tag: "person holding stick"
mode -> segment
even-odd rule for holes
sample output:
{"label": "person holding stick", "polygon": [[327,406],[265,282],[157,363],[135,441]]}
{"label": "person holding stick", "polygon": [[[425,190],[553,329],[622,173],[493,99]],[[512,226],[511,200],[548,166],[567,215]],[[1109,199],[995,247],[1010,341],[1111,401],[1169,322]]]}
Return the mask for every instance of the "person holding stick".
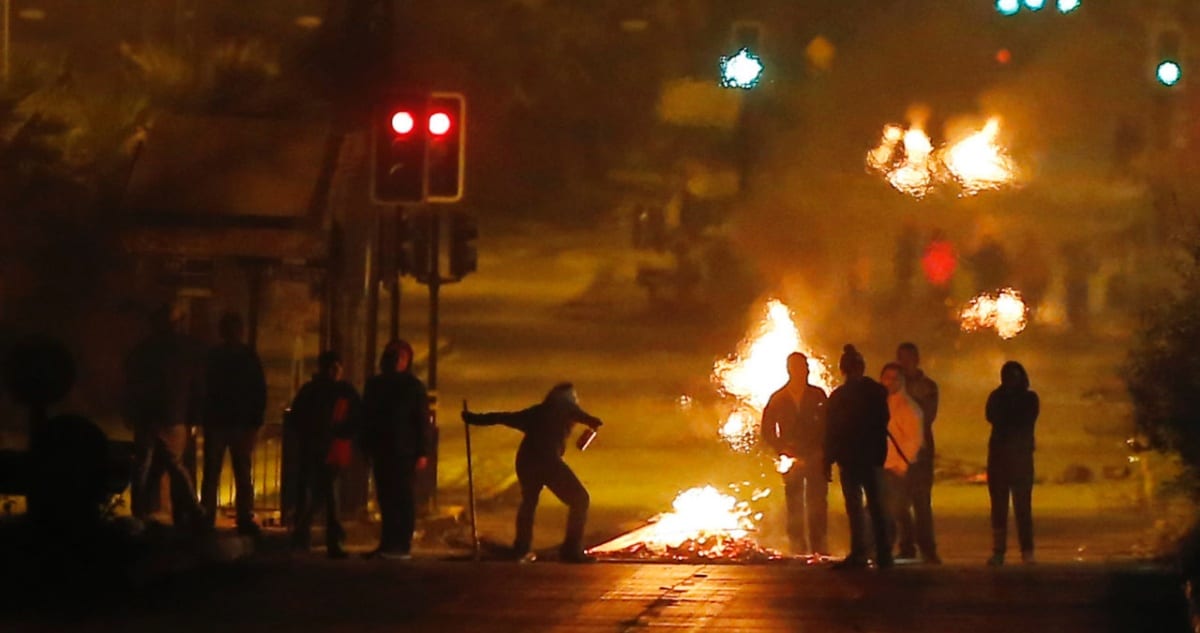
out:
{"label": "person holding stick", "polygon": [[560,561],[574,563],[589,563],[595,560],[584,551],[582,542],[590,498],[586,489],[563,459],[567,440],[576,422],[587,426],[588,430],[580,436],[577,446],[584,450],[603,421],[581,409],[572,383],[560,383],[551,389],[542,402],[517,412],[474,413],[464,409],[462,417],[465,424],[479,426],[505,425],[525,433],[516,455],[516,470],[522,496],[516,519],[516,533],[513,549],[514,557],[523,562],[532,562],[537,557],[531,552],[535,512],[542,489],[548,487],[569,509],[565,537],[560,549]]}

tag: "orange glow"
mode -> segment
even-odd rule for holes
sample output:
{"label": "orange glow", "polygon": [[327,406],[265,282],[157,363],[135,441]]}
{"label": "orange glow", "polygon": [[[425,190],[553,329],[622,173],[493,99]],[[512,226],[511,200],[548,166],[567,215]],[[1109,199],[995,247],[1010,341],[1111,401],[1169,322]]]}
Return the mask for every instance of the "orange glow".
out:
{"label": "orange glow", "polygon": [[833,375],[822,361],[805,346],[788,307],[777,299],[771,299],[766,306],[764,317],[753,333],[742,342],[736,354],[715,364],[712,378],[721,393],[736,400],[736,407],[720,425],[719,434],[733,449],[747,453],[757,442],[758,420],[771,395],[787,382],[787,356],[799,350],[807,356],[810,375],[809,382],[829,393]]}

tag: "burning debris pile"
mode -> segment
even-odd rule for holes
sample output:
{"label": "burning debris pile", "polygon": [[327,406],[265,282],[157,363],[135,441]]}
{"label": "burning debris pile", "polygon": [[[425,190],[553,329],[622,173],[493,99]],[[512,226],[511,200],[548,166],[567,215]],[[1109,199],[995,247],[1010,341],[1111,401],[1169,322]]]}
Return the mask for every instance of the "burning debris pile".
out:
{"label": "burning debris pile", "polygon": [[[592,554],[607,558],[670,560],[682,562],[705,562],[715,560],[735,562],[761,562],[783,558],[779,552],[761,547],[751,536],[755,529],[755,523],[763,515],[751,513],[750,503],[722,493],[711,486],[690,489],[679,494],[673,502],[673,511],[656,516],[646,525],[590,550]],[[755,496],[765,497],[770,491],[759,491]]]}
{"label": "burning debris pile", "polygon": [[[727,494],[710,485],[682,491],[673,502],[673,510],[656,516],[643,526],[588,551],[594,555],[611,559],[666,560],[680,562],[763,562],[785,558],[780,552],[761,546],[754,537],[763,515],[750,505],[771,496],[770,488],[750,488],[750,481],[727,486],[733,494]],[[774,298],[767,304],[761,321],[740,345],[737,353],[715,363],[712,379],[721,395],[732,402],[732,407],[718,429],[718,436],[736,452],[750,454],[757,443],[761,414],[770,396],[788,381],[786,357],[793,352],[802,351],[809,357],[810,382],[829,392],[833,377],[823,362],[804,346],[789,307]],[[795,462],[789,456],[772,456],[775,471],[785,474]],[[738,499],[748,492],[749,500]]]}
{"label": "burning debris pile", "polygon": [[957,185],[961,196],[973,196],[983,191],[997,189],[1016,182],[1016,166],[1004,147],[999,144],[1000,120],[995,117],[989,119],[983,128],[970,134],[958,141],[936,150],[930,137],[923,129],[922,117],[915,117],[907,130],[895,124],[885,126],[880,144],[867,153],[866,162],[869,171],[881,174],[898,191],[919,199],[931,193],[938,184],[944,183]]}
{"label": "burning debris pile", "polygon": [[1021,294],[1012,288],[1006,288],[997,292],[985,293],[974,298],[960,311],[960,326],[963,331],[972,332],[980,329],[993,328],[1002,339],[1011,339],[1024,330],[1027,324],[1029,311]]}

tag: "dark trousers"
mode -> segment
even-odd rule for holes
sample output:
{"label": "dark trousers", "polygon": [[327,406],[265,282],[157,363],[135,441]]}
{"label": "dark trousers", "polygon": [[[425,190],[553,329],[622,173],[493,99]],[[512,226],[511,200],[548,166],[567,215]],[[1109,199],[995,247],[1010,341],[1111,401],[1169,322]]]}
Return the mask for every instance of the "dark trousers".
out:
{"label": "dark trousers", "polygon": [[201,498],[210,521],[215,521],[221,472],[226,451],[230,454],[235,484],[237,526],[242,527],[253,524],[254,492],[252,470],[252,458],[257,436],[257,428],[213,426],[204,428],[203,476]]}
{"label": "dark trousers", "polygon": [[589,494],[577,477],[565,462],[558,456],[527,456],[518,454],[516,469],[522,495],[521,502],[517,513],[514,549],[519,556],[529,552],[532,546],[534,518],[542,488],[548,488],[561,501],[568,506],[568,514],[565,537],[560,550],[566,554],[575,554],[583,550],[583,537],[590,500]]}
{"label": "dark trousers", "polygon": [[927,558],[937,558],[936,540],[934,534],[931,500],[934,462],[932,451],[922,450],[907,472],[905,490],[907,502],[893,510],[897,528],[898,550],[905,555],[913,554],[919,547],[922,557]]}
{"label": "dark trousers", "polygon": [[851,545],[850,557],[864,560],[868,558],[865,518],[863,510],[863,496],[865,492],[867,509],[870,518],[877,561],[891,560],[891,543],[888,539],[888,521],[882,487],[882,469],[878,467],[857,465],[849,467],[839,465],[839,469],[843,494],[850,527]]}
{"label": "dark trousers", "polygon": [[373,460],[374,466],[373,470],[377,499],[382,523],[379,550],[410,553],[415,527],[416,510],[415,503],[415,476],[416,460],[412,457],[402,457],[385,454],[377,454]]}
{"label": "dark trousers", "polygon": [[993,553],[1004,554],[1006,550],[1008,510],[1010,495],[1012,501],[1021,552],[1032,552],[1034,547],[1033,540],[1033,524],[1031,507],[1033,479],[1032,467],[1027,468],[1012,468],[1010,464],[993,464],[990,459],[987,470],[989,495],[991,502],[991,521],[993,533]]}
{"label": "dark trousers", "polygon": [[301,446],[302,461],[297,474],[296,487],[296,516],[292,536],[294,545],[308,547],[311,541],[311,528],[314,516],[319,511],[324,511],[326,519],[325,543],[329,551],[341,550],[345,535],[339,516],[338,481],[340,469],[326,463],[327,452],[323,450],[324,446]]}
{"label": "dark trousers", "polygon": [[165,473],[169,480],[173,521],[177,526],[196,527],[205,513],[197,500],[193,479],[183,460],[189,437],[187,426],[181,424],[162,427],[137,429],[135,433],[135,444],[137,467],[131,493],[133,515],[144,520],[156,509],[160,481]]}
{"label": "dark trousers", "polygon": [[785,487],[785,496],[787,511],[787,530],[793,554],[812,553],[828,553],[827,538],[827,511],[828,481],[821,470],[795,468],[783,476]]}

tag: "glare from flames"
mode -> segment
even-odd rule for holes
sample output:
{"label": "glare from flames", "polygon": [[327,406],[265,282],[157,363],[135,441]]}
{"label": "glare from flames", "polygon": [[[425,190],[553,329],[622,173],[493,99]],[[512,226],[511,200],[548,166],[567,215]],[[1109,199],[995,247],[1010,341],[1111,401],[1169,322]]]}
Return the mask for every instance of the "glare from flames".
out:
{"label": "glare from flames", "polygon": [[960,323],[961,329],[968,332],[986,328],[993,328],[1002,339],[1011,339],[1024,330],[1028,322],[1028,308],[1021,294],[1012,288],[1005,288],[998,292],[984,293],[972,299],[960,312]]}
{"label": "glare from flames", "polygon": [[797,460],[787,455],[779,455],[775,461],[776,471],[780,474],[788,474],[794,466]]}
{"label": "glare from flames", "polygon": [[1015,166],[1005,149],[997,143],[1001,123],[997,117],[990,118],[983,129],[952,145],[944,151],[941,161],[952,176],[961,185],[963,196],[971,196],[986,190],[994,190],[1015,181]]}
{"label": "glare from flames", "polygon": [[880,174],[897,190],[918,199],[925,198],[939,183],[950,182],[958,184],[961,196],[972,196],[986,190],[994,190],[1016,182],[1016,166],[1004,147],[999,144],[1000,119],[992,116],[983,128],[954,143],[935,151],[935,146],[919,121],[914,121],[907,130],[895,124],[885,125],[880,145],[868,151],[866,162],[869,170]]}
{"label": "glare from flames", "polygon": [[[755,522],[763,515],[753,513],[749,502],[738,500],[710,485],[688,489],[678,494],[672,504],[672,511],[656,516],[647,524],[588,551],[597,554],[642,556],[649,554],[661,557],[688,558],[731,558],[753,556],[778,557],[778,553],[760,549],[749,537],[756,528]],[[769,491],[759,491],[759,496],[765,496]]]}
{"label": "glare from flames", "polygon": [[722,394],[734,399],[738,404],[720,425],[719,434],[731,447],[740,452],[748,452],[757,441],[758,429],[757,422],[770,396],[788,381],[786,363],[787,355],[799,350],[808,356],[810,375],[809,382],[829,393],[832,382],[832,375],[822,361],[803,346],[800,334],[788,307],[777,299],[770,299],[767,304],[764,316],[752,335],[742,342],[737,353],[729,358],[720,360],[714,366],[713,379]]}

